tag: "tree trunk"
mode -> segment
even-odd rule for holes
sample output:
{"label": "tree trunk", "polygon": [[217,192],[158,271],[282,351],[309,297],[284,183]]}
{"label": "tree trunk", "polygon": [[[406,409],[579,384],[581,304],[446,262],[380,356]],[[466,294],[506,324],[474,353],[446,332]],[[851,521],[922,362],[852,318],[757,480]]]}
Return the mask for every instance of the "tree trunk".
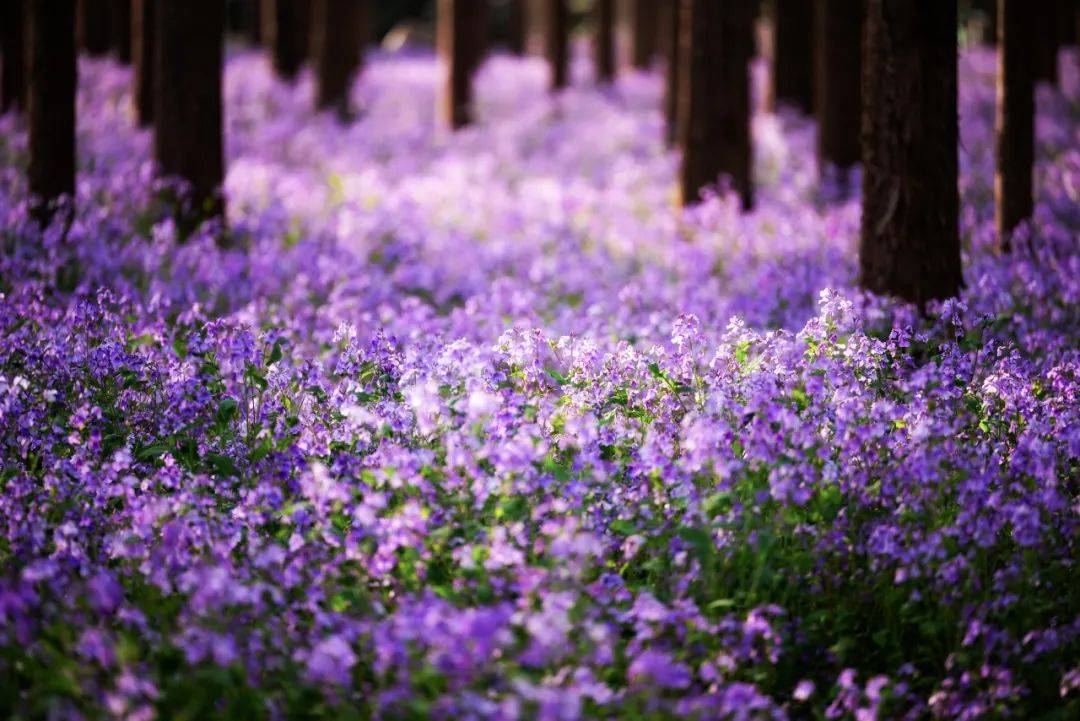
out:
{"label": "tree trunk", "polygon": [[999,50],[997,87],[995,205],[998,236],[1003,250],[1009,250],[1011,232],[1022,221],[1030,217],[1033,209],[1034,121],[1034,86],[1033,47],[1035,42],[1033,17],[1029,6],[1022,0],[999,0],[998,35]]}
{"label": "tree trunk", "polygon": [[223,197],[221,191],[223,175],[222,98],[222,63],[225,17],[224,5],[218,0],[157,0],[156,20],[157,59],[154,91],[155,105],[155,157],[163,175],[182,179],[189,186],[191,203],[182,216],[193,221],[223,214]]}
{"label": "tree trunk", "polygon": [[668,145],[675,145],[677,141],[678,129],[678,105],[679,87],[682,68],[679,45],[681,0],[671,0],[664,5],[666,9],[663,19],[663,32],[667,35],[666,46],[666,72],[665,95],[666,138]]}
{"label": "tree trunk", "polygon": [[[633,64],[636,68],[646,70],[651,68],[657,52],[659,17],[658,0],[633,0],[634,13],[633,18]],[[744,4],[747,0],[736,0]]]}
{"label": "tree trunk", "polygon": [[807,114],[813,113],[813,57],[813,24],[814,10],[811,0],[775,0],[774,23],[773,73],[774,97],[778,103],[785,103]]}
{"label": "tree trunk", "polygon": [[26,109],[26,76],[24,34],[25,28],[23,0],[6,0],[0,4],[0,52],[2,52],[2,75],[0,75],[0,113],[5,113],[17,108],[22,110]]}
{"label": "tree trunk", "polygon": [[28,174],[30,195],[35,199],[35,214],[43,224],[52,218],[52,202],[63,196],[73,196],[75,191],[76,153],[75,117],[77,77],[75,34],[75,0],[24,0],[26,37],[27,107],[30,158]]}
{"label": "tree trunk", "polygon": [[567,0],[543,0],[546,14],[545,21],[545,31],[546,35],[545,50],[551,71],[551,86],[553,90],[560,90],[568,86],[569,17],[567,6]]}
{"label": "tree trunk", "polygon": [[1028,4],[1028,12],[1032,14],[1035,22],[1035,40],[1034,53],[1036,81],[1054,84],[1058,83],[1058,59],[1059,37],[1060,31],[1057,24],[1056,0],[1035,0]]}
{"label": "tree trunk", "polygon": [[111,44],[119,62],[130,65],[132,57],[131,18],[132,0],[111,0],[109,11],[110,15],[110,34]]}
{"label": "tree trunk", "polygon": [[309,52],[311,22],[309,0],[262,0],[261,18],[263,23],[262,38],[270,49],[274,68],[277,74],[284,79],[290,81],[295,79]]}
{"label": "tree trunk", "polygon": [[111,29],[110,8],[110,0],[78,0],[77,13],[77,34],[79,41],[79,47],[91,56],[102,56],[109,52],[111,44],[110,33]]}
{"label": "tree trunk", "polygon": [[597,81],[601,83],[609,83],[614,80],[616,74],[615,45],[614,33],[615,27],[615,0],[597,0],[594,6],[595,38],[595,60]]}
{"label": "tree trunk", "polygon": [[132,9],[132,48],[134,72],[134,85],[133,94],[139,125],[145,127],[152,124],[154,116],[154,82],[156,61],[155,48],[155,6],[158,0],[133,0]]}
{"label": "tree trunk", "polygon": [[315,0],[313,10],[313,27],[312,50],[317,78],[316,104],[320,110],[335,109],[343,119],[350,116],[349,95],[354,77],[360,67],[368,19],[366,13],[365,0]]}
{"label": "tree trunk", "polygon": [[860,284],[875,293],[895,295],[924,309],[927,301],[955,296],[963,284],[958,226],[957,11],[956,3],[937,0],[867,0],[863,66],[862,144],[863,150],[863,205],[860,256]]}
{"label": "tree trunk", "polygon": [[680,52],[681,70],[679,98],[679,139],[683,157],[680,181],[682,201],[685,205],[694,202],[704,188],[716,182],[721,175],[728,176],[735,190],[739,193],[744,209],[751,208],[753,201],[749,62],[753,52],[753,8],[750,3],[709,0],[682,0],[680,16]]}
{"label": "tree trunk", "polygon": [[463,127],[473,122],[472,78],[481,63],[485,51],[487,26],[484,0],[439,0],[437,37],[439,54],[446,70],[446,80],[441,99],[441,116],[445,123],[454,130]]}
{"label": "tree trunk", "polygon": [[818,128],[818,161],[823,171],[830,166],[841,170],[839,181],[846,184],[848,169],[860,160],[859,129],[862,103],[860,84],[861,68],[862,0],[817,0],[815,13],[816,51],[815,69],[816,101],[815,105]]}
{"label": "tree trunk", "polygon": [[527,46],[527,35],[526,18],[527,14],[524,7],[526,0],[508,0],[505,4],[507,29],[506,36],[506,48],[512,54],[520,56],[525,54]]}

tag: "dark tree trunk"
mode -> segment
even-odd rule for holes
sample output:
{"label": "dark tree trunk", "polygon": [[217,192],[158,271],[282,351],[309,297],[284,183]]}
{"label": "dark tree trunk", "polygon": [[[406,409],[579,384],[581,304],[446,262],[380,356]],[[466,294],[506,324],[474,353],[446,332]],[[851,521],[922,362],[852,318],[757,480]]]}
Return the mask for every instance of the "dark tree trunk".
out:
{"label": "dark tree trunk", "polygon": [[1080,5],[1076,0],[1056,0],[1058,36],[1059,46],[1076,46],[1078,41],[1076,21]]}
{"label": "dark tree trunk", "polygon": [[79,46],[88,54],[94,56],[100,56],[108,53],[111,46],[110,30],[111,32],[110,5],[111,0],[78,0],[77,13],[77,34],[79,41]]}
{"label": "dark tree trunk", "polygon": [[525,54],[527,45],[527,32],[525,4],[526,0],[508,0],[506,4],[506,45],[509,52],[519,56]]}
{"label": "dark tree trunk", "polygon": [[262,18],[262,0],[243,0],[242,7],[243,16],[244,34],[251,43],[256,46],[260,45],[263,40],[263,30],[264,22]]}
{"label": "dark tree trunk", "polygon": [[311,30],[310,6],[308,0],[263,0],[261,15],[263,26],[262,35],[271,52],[274,69],[279,76],[290,81],[294,80],[308,55]]}
{"label": "dark tree trunk", "polygon": [[1034,0],[1027,5],[1028,10],[1033,16],[1035,24],[1035,35],[1034,56],[1036,77],[1037,81],[1056,84],[1058,80],[1058,54],[1060,30],[1057,25],[1056,0]]}
{"label": "dark tree trunk", "polygon": [[76,141],[75,117],[77,76],[75,36],[75,0],[24,0],[26,57],[28,86],[27,111],[29,130],[29,189],[36,202],[35,215],[44,223],[52,217],[52,202],[63,196],[73,196],[75,191]]}
{"label": "dark tree trunk", "polygon": [[695,201],[703,188],[715,183],[721,175],[728,176],[734,188],[739,194],[744,208],[750,208],[753,201],[749,62],[753,52],[754,42],[753,33],[754,9],[750,3],[709,0],[681,0],[680,37],[681,70],[679,100],[679,139],[683,157],[680,182],[682,200],[685,205]]}
{"label": "dark tree trunk", "polygon": [[671,0],[665,4],[665,13],[663,17],[663,31],[667,37],[665,42],[666,52],[665,112],[666,118],[666,138],[669,145],[673,145],[677,142],[678,126],[678,106],[679,88],[682,66],[679,45],[681,0]]}
{"label": "dark tree trunk", "polygon": [[1009,249],[1011,231],[1022,221],[1030,217],[1033,209],[1034,119],[1035,111],[1034,94],[1033,46],[1035,41],[1033,17],[1028,4],[1022,0],[999,0],[999,14],[997,23],[999,52],[997,87],[995,205],[997,231],[1003,249]]}
{"label": "dark tree trunk", "polygon": [[134,74],[134,84],[133,95],[139,124],[144,127],[152,124],[154,116],[154,85],[156,58],[155,45],[155,6],[159,0],[133,0],[132,9],[132,47]]}
{"label": "dark tree trunk", "polygon": [[157,0],[156,32],[157,52],[155,83],[155,157],[163,174],[187,182],[190,192],[190,213],[183,213],[184,218],[194,221],[223,214],[224,204],[221,189],[223,178],[222,95],[222,64],[225,17],[224,4],[217,0]]}
{"label": "dark tree trunk", "polygon": [[110,9],[110,37],[112,46],[119,61],[125,64],[130,64],[132,57],[131,18],[132,0],[111,0]]}
{"label": "dark tree trunk", "polygon": [[[632,25],[633,31],[633,66],[639,69],[647,69],[651,67],[657,53],[659,34],[659,11],[658,0],[633,0],[634,13]],[[740,3],[745,3],[749,0],[736,0]]]}
{"label": "dark tree trunk", "polygon": [[615,26],[615,0],[597,0],[594,6],[595,38],[595,60],[597,81],[601,83],[610,83],[616,76],[615,44],[614,34]]}
{"label": "dark tree trunk", "polygon": [[774,99],[779,103],[785,103],[807,114],[813,111],[814,58],[813,45],[813,5],[811,0],[775,0],[773,66]]}
{"label": "dark tree trunk", "polygon": [[0,5],[0,53],[2,53],[2,69],[0,77],[0,112],[5,113],[14,109],[26,109],[26,78],[24,32],[25,28],[23,4],[23,0],[4,0]]}
{"label": "dark tree trunk", "polygon": [[862,102],[860,85],[863,0],[817,0],[815,16],[816,48],[815,73],[816,97],[815,105],[818,128],[818,160],[821,168],[835,167],[841,171],[840,182],[846,182],[848,169],[860,160],[859,130]]}
{"label": "dark tree trunk", "polygon": [[980,13],[983,24],[983,32],[982,43],[992,46],[996,44],[998,35],[997,23],[998,21],[998,0],[973,0],[972,5]]}
{"label": "dark tree trunk", "polygon": [[472,82],[474,75],[482,60],[485,51],[487,26],[484,0],[439,0],[437,38],[439,52],[447,72],[446,82],[441,99],[441,114],[444,121],[450,128],[457,129],[473,122]]}
{"label": "dark tree trunk", "polygon": [[551,71],[551,86],[553,90],[559,90],[567,87],[569,80],[568,62],[569,40],[569,17],[567,5],[567,0],[543,0],[545,9],[545,31],[546,35],[545,50]]}
{"label": "dark tree trunk", "polygon": [[863,64],[863,204],[860,255],[860,284],[872,292],[897,296],[924,309],[927,301],[955,296],[963,284],[958,226],[957,4],[938,0],[867,0]]}
{"label": "dark tree trunk", "polygon": [[317,77],[316,103],[320,110],[335,109],[343,119],[350,115],[349,94],[354,77],[360,67],[368,19],[364,0],[314,0],[312,51]]}

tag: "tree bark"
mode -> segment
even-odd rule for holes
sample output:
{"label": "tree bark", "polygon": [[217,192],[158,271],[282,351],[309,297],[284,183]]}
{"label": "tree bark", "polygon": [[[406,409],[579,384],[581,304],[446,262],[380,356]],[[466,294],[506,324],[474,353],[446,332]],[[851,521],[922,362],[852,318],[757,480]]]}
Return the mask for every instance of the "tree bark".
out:
{"label": "tree bark", "polygon": [[863,63],[862,147],[863,151],[863,205],[860,256],[860,284],[872,292],[897,296],[924,309],[927,301],[954,296],[963,285],[958,225],[957,12],[956,3],[937,0],[867,0]]}
{"label": "tree bark", "polygon": [[569,24],[569,16],[566,0],[543,0],[545,8],[545,31],[546,35],[545,50],[551,71],[551,88],[556,91],[567,87],[569,78],[568,68]]}
{"label": "tree bark", "polygon": [[78,0],[77,13],[77,33],[80,48],[90,55],[95,56],[103,56],[109,52],[111,44],[110,33],[111,29],[110,8],[110,0]]}
{"label": "tree bark", "polygon": [[680,180],[682,203],[687,204],[696,201],[702,189],[716,182],[721,175],[728,176],[735,190],[739,193],[744,209],[751,208],[753,201],[749,62],[753,53],[753,8],[750,3],[709,0],[682,0],[680,15],[680,51],[681,73],[678,105],[680,146],[683,156]]}
{"label": "tree bark", "polygon": [[364,0],[315,0],[313,10],[313,28],[312,49],[317,79],[316,105],[320,110],[335,109],[343,119],[350,115],[349,94],[354,78],[360,67],[368,19]]}
{"label": "tree bark", "polygon": [[225,18],[224,4],[217,0],[157,0],[156,17],[157,60],[154,90],[155,106],[155,157],[164,176],[179,178],[190,187],[190,209],[182,215],[194,221],[223,214],[224,204],[221,189],[223,177],[222,96],[222,64]]}
{"label": "tree bark", "polygon": [[526,0],[507,0],[505,4],[506,18],[506,50],[512,54],[520,56],[525,54],[527,45],[527,32],[525,4]]}
{"label": "tree bark", "polygon": [[1009,250],[1011,232],[1020,222],[1030,217],[1033,211],[1034,119],[1035,114],[1033,48],[1035,42],[1033,17],[1029,6],[1022,0],[999,0],[999,14],[997,23],[999,48],[997,88],[995,205],[998,236],[1002,249]]}
{"label": "tree bark", "polygon": [[597,81],[601,83],[609,83],[614,80],[616,73],[615,46],[614,32],[615,28],[615,0],[596,0],[594,7],[594,17],[595,61]]}
{"label": "tree bark", "polygon": [[663,19],[663,32],[667,35],[666,46],[666,72],[665,95],[666,139],[669,145],[676,145],[678,133],[678,102],[680,78],[682,70],[681,55],[679,47],[681,0],[671,0],[665,4],[665,13]]}
{"label": "tree bark", "polygon": [[156,61],[155,44],[155,6],[158,0],[133,0],[132,9],[132,46],[134,77],[134,85],[133,94],[139,125],[145,127],[152,124],[154,116],[154,81]]}
{"label": "tree bark", "polygon": [[485,0],[439,0],[437,39],[439,53],[446,71],[446,80],[441,99],[441,116],[446,125],[456,130],[473,122],[472,84],[474,75],[483,59],[486,35]]}
{"label": "tree bark", "polygon": [[779,103],[785,103],[807,114],[813,113],[814,60],[813,43],[814,10],[812,0],[775,0],[774,25],[774,59],[773,70],[774,98]]}
{"label": "tree bark", "polygon": [[27,86],[26,79],[24,32],[25,31],[24,4],[22,0],[6,0],[0,4],[0,52],[2,52],[2,75],[0,75],[0,114],[16,109],[25,110]]}
{"label": "tree bark", "polygon": [[831,166],[841,170],[841,182],[846,181],[847,169],[860,160],[859,132],[862,103],[861,88],[861,44],[863,16],[862,0],[817,0],[814,20],[816,36],[815,53],[816,116],[818,127],[818,158],[821,169]]}
{"label": "tree bark", "polygon": [[309,53],[311,22],[309,0],[262,0],[263,4],[261,12],[263,39],[270,49],[275,72],[284,79],[291,81],[295,79]]}
{"label": "tree bark", "polygon": [[26,34],[27,106],[30,158],[28,174],[30,195],[35,199],[35,214],[43,224],[51,219],[54,201],[64,196],[74,196],[76,165],[76,101],[77,71],[75,37],[75,0],[26,0],[24,5]]}
{"label": "tree bark", "polygon": [[[633,0],[634,13],[633,18],[633,64],[635,68],[647,70],[651,68],[657,52],[659,33],[659,9],[657,0]],[[741,3],[747,0],[736,0]]]}
{"label": "tree bark", "polygon": [[132,40],[131,33],[132,21],[131,16],[132,0],[111,0],[109,9],[110,19],[110,36],[111,44],[117,58],[121,63],[130,64],[132,59]]}
{"label": "tree bark", "polygon": [[1034,53],[1036,77],[1037,81],[1053,84],[1058,84],[1058,55],[1060,30],[1057,23],[1055,0],[1035,0],[1028,4],[1028,12],[1033,15],[1035,26],[1035,38]]}

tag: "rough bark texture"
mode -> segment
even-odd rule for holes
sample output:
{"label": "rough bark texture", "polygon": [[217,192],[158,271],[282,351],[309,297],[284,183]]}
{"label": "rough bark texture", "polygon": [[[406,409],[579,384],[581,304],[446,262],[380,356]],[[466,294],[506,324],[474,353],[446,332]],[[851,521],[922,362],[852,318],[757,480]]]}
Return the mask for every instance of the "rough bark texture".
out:
{"label": "rough bark texture", "polygon": [[95,56],[105,55],[109,52],[111,44],[110,34],[111,30],[110,8],[111,0],[78,0],[77,13],[77,34],[79,45],[86,53]]}
{"label": "rough bark texture", "polygon": [[666,58],[665,106],[666,124],[666,137],[669,145],[673,145],[677,142],[678,126],[678,106],[679,86],[682,68],[681,63],[679,45],[681,0],[671,0],[665,4],[665,11],[663,17],[663,31],[667,37],[665,42]]}
{"label": "rough bark texture", "polygon": [[270,49],[274,69],[279,76],[289,81],[294,80],[308,55],[311,31],[310,4],[308,0],[263,0],[261,15],[263,40]]}
{"label": "rough bark texture", "polygon": [[567,87],[569,81],[568,58],[569,34],[569,15],[567,5],[567,0],[543,0],[545,7],[545,31],[546,35],[545,50],[551,71],[551,86],[554,91]]}
{"label": "rough bark texture", "polygon": [[118,60],[125,64],[131,63],[132,55],[132,38],[131,33],[132,21],[131,17],[132,7],[132,0],[110,0],[109,16],[110,22],[110,42]]}
{"label": "rough bark texture", "polygon": [[75,0],[25,0],[26,57],[28,86],[27,108],[30,158],[28,176],[30,192],[40,203],[35,214],[46,223],[51,216],[49,204],[62,196],[73,196],[75,188],[75,115],[77,71],[75,37]]}
{"label": "rough bark texture", "polygon": [[312,51],[317,78],[316,103],[320,110],[334,109],[343,117],[349,116],[349,93],[354,78],[360,67],[368,19],[364,0],[314,0]]}
{"label": "rough bark texture", "polygon": [[773,96],[778,103],[784,103],[807,114],[813,111],[814,60],[813,45],[813,22],[814,12],[812,0],[775,0],[774,22],[773,75]]}
{"label": "rough bark texture", "polygon": [[22,0],[3,0],[0,4],[0,60],[0,112],[5,113],[14,109],[26,109],[26,79],[24,33],[25,27]]}
{"label": "rough bark texture", "polygon": [[437,41],[439,54],[445,67],[446,81],[440,100],[441,115],[445,124],[456,130],[473,122],[472,83],[473,77],[484,55],[487,24],[485,0],[439,0],[438,13]]}
{"label": "rough bark texture", "polygon": [[609,83],[614,79],[616,73],[615,42],[614,34],[615,26],[615,0],[596,0],[594,7],[594,42],[596,73],[598,82]]}
{"label": "rough bark texture", "polygon": [[744,208],[750,208],[753,202],[750,118],[750,83],[748,63],[753,52],[753,5],[745,2],[718,2],[714,0],[682,0],[680,14],[680,53],[681,70],[678,106],[679,126],[679,142],[683,157],[680,178],[681,195],[684,205],[696,201],[702,189],[717,182],[720,176],[727,176],[740,197]]}
{"label": "rough bark texture", "polygon": [[155,86],[155,157],[163,175],[183,179],[191,188],[190,218],[199,219],[223,214],[223,201],[221,190],[223,175],[222,99],[222,64],[225,17],[224,4],[216,0],[157,0],[156,34],[157,48]]}
{"label": "rough bark texture", "polygon": [[[633,30],[633,54],[632,59],[634,67],[641,69],[650,69],[657,53],[659,33],[659,5],[658,0],[632,0],[634,9],[632,26]],[[740,3],[744,3],[748,0],[736,0]]]}
{"label": "rough bark texture", "polygon": [[1033,209],[1034,119],[1034,70],[1033,63],[1034,25],[1029,6],[1024,0],[999,0],[998,33],[998,72],[997,87],[995,205],[997,230],[1003,249],[1008,249],[1011,232],[1022,221],[1030,217]]}
{"label": "rough bark texture", "polygon": [[822,168],[831,167],[846,169],[860,160],[859,129],[862,103],[860,86],[861,64],[862,8],[863,0],[817,0],[814,22],[816,35],[815,52],[816,117],[818,125],[818,159]]}
{"label": "rough bark texture", "polygon": [[156,59],[154,38],[155,30],[155,6],[158,0],[132,0],[132,47],[134,78],[133,94],[139,125],[148,126],[154,121],[154,82]]}
{"label": "rough bark texture", "polygon": [[927,301],[954,296],[963,285],[958,227],[957,12],[956,3],[937,0],[868,0],[864,43],[862,139],[863,155],[863,205],[860,259],[860,284],[875,293],[894,295],[923,307]]}

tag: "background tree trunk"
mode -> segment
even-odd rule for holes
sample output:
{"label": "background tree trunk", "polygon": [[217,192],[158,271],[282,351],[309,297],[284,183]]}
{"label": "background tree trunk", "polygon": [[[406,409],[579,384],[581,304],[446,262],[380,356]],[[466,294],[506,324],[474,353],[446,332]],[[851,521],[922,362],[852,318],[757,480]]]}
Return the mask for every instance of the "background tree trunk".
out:
{"label": "background tree trunk", "polygon": [[866,30],[864,43],[862,139],[863,153],[863,209],[860,254],[860,284],[878,294],[891,294],[924,307],[929,300],[954,296],[963,285],[958,227],[957,3],[937,0],[867,0]]}
{"label": "background tree trunk", "polygon": [[134,74],[134,86],[133,95],[139,124],[144,127],[152,124],[154,116],[154,82],[156,59],[154,38],[156,30],[155,15],[155,6],[158,0],[133,0],[132,9],[132,47]]}
{"label": "background tree trunk", "polygon": [[473,122],[472,82],[485,52],[487,26],[485,0],[439,0],[437,23],[437,38],[438,50],[446,69],[446,82],[441,99],[441,115],[446,125],[456,130]]}
{"label": "background tree trunk", "polygon": [[696,201],[702,189],[716,182],[721,175],[728,176],[746,209],[753,204],[749,61],[754,47],[753,29],[754,13],[750,3],[709,0],[682,0],[680,15],[680,39],[681,69],[679,99],[679,139],[683,157],[680,180],[682,203],[687,204]]}
{"label": "background tree trunk", "polygon": [[284,79],[291,81],[295,79],[308,55],[311,29],[310,3],[306,0],[263,0],[261,15],[263,40],[270,49],[275,72]]}
{"label": "background tree trunk", "polygon": [[666,9],[663,18],[663,32],[667,35],[666,46],[666,73],[665,94],[666,138],[669,145],[676,145],[678,132],[678,105],[679,87],[682,69],[679,37],[680,33],[680,16],[682,4],[681,0],[671,0],[664,5]]}
{"label": "background tree trunk", "polygon": [[616,73],[615,44],[615,0],[596,0],[594,7],[594,20],[595,60],[597,81],[601,83],[609,83],[614,80]]}
{"label": "background tree trunk", "polygon": [[155,106],[155,157],[163,175],[181,178],[190,185],[192,221],[223,214],[224,206],[221,190],[223,178],[222,95],[222,63],[225,17],[224,4],[217,0],[157,0],[156,17],[157,58],[154,90]]}
{"label": "background tree trunk", "polygon": [[506,24],[506,50],[512,54],[520,56],[526,53],[527,43],[526,10],[524,6],[526,0],[505,0],[504,5]]}
{"label": "background tree trunk", "polygon": [[567,87],[569,79],[568,65],[569,39],[569,15],[566,0],[543,0],[545,4],[545,31],[546,35],[545,50],[551,71],[551,86],[553,90],[559,90]]}
{"label": "background tree trunk", "polygon": [[1034,0],[1028,4],[1028,12],[1032,14],[1035,25],[1035,35],[1034,56],[1036,77],[1037,81],[1053,84],[1058,83],[1058,54],[1060,30],[1058,26],[1055,0]]}
{"label": "background tree trunk", "polygon": [[365,39],[367,35],[368,19],[364,0],[314,0],[312,50],[317,78],[316,104],[320,110],[335,109],[343,119],[350,115],[349,95],[354,78],[361,65]]}
{"label": "background tree trunk", "polygon": [[16,108],[26,110],[26,95],[27,89],[25,59],[26,52],[24,42],[25,20],[22,0],[6,0],[0,4],[0,53],[2,53],[2,75],[0,75],[0,113],[5,113]]}
{"label": "background tree trunk", "polygon": [[807,114],[813,113],[814,57],[813,46],[814,10],[811,0],[775,0],[774,23],[773,74],[774,98],[779,103],[785,103]]}
{"label": "background tree trunk", "polygon": [[73,196],[75,191],[76,153],[75,118],[77,74],[75,34],[75,0],[25,0],[24,7],[26,28],[27,111],[29,130],[29,190],[39,203],[34,214],[44,223],[52,217],[51,203],[62,196]]}
{"label": "background tree trunk", "polygon": [[[659,8],[657,0],[632,0],[634,11],[632,24],[633,32],[633,66],[639,69],[650,69],[657,53],[657,49],[659,34]],[[739,3],[744,3],[748,0],[738,0]]]}
{"label": "background tree trunk", "polygon": [[1018,224],[1031,216],[1033,207],[1034,123],[1035,116],[1033,50],[1035,41],[1033,16],[1029,5],[1023,0],[999,0],[999,12],[997,24],[999,46],[997,89],[995,203],[997,232],[1003,249],[1008,250],[1011,232]]}
{"label": "background tree trunk", "polygon": [[863,0],[817,0],[814,23],[816,35],[815,83],[816,87],[815,105],[818,128],[818,160],[823,172],[829,165],[841,170],[840,182],[846,182],[846,170],[860,160],[859,132],[862,103],[860,83]]}
{"label": "background tree trunk", "polygon": [[108,53],[111,46],[111,37],[110,0],[78,0],[77,11],[77,34],[79,45],[87,54],[94,56],[100,56]]}
{"label": "background tree trunk", "polygon": [[132,21],[131,17],[132,5],[132,0],[110,0],[109,16],[110,20],[110,41],[117,58],[121,63],[130,64],[132,57],[132,39],[131,35]]}

